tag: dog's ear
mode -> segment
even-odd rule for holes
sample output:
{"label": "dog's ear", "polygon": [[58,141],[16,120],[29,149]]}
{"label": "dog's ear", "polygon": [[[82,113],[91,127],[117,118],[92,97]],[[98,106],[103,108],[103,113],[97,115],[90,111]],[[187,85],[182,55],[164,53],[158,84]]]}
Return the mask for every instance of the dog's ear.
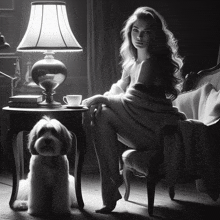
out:
{"label": "dog's ear", "polygon": [[36,150],[34,146],[36,141],[37,137],[35,130],[37,129],[33,128],[28,135],[28,148],[31,154],[34,155],[39,155],[39,154]]}
{"label": "dog's ear", "polygon": [[72,147],[72,144],[75,143],[76,139],[75,141],[75,135],[71,135],[73,134],[65,127],[62,127],[62,135],[61,133],[63,140],[63,145],[60,153],[62,154],[60,155],[66,155]]}

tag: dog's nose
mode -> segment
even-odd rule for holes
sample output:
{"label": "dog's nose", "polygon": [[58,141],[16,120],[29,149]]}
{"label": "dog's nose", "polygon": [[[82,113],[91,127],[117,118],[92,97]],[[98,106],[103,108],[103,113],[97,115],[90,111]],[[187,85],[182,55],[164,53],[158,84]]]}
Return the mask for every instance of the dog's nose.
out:
{"label": "dog's nose", "polygon": [[52,140],[50,139],[45,139],[45,144],[48,145],[50,144]]}

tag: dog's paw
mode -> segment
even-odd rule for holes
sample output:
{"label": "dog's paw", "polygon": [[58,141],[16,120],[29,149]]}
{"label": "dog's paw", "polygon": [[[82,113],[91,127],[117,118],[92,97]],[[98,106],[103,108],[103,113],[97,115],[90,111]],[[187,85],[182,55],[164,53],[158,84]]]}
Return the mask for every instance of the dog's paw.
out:
{"label": "dog's paw", "polygon": [[13,204],[13,209],[19,211],[26,211],[28,209],[28,205],[27,201],[21,200],[16,200]]}
{"label": "dog's paw", "polygon": [[69,176],[69,189],[70,203],[70,207],[73,208],[78,208],[78,205],[75,192],[75,180],[74,176],[70,175]]}
{"label": "dog's paw", "polygon": [[27,201],[28,199],[29,190],[30,186],[30,182],[29,179],[23,179],[19,181],[19,189],[18,191],[17,200],[23,201]]}

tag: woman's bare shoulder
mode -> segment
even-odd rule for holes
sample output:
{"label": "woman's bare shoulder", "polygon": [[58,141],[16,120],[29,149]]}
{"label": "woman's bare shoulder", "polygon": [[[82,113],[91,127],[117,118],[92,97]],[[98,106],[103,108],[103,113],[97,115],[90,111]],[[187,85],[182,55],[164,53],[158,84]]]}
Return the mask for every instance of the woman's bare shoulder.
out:
{"label": "woman's bare shoulder", "polygon": [[157,75],[157,73],[159,70],[159,65],[158,61],[154,58],[150,58],[148,59],[143,61],[141,65],[140,72],[141,75]]}
{"label": "woman's bare shoulder", "polygon": [[155,83],[154,82],[158,74],[157,74],[159,69],[158,68],[158,61],[154,58],[150,58],[142,62],[142,65],[140,71],[138,82],[142,83],[146,85],[150,85]]}
{"label": "woman's bare shoulder", "polygon": [[151,57],[143,61],[142,62],[142,68],[148,69],[157,67],[159,63],[158,64],[158,60],[154,57]]}

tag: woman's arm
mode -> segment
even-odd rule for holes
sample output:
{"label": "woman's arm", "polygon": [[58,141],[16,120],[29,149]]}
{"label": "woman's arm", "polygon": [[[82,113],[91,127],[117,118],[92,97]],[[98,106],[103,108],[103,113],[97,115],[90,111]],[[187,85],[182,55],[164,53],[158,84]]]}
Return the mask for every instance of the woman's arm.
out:
{"label": "woman's arm", "polygon": [[108,105],[109,101],[108,100],[108,96],[102,95],[95,95],[93,96],[83,100],[82,103],[82,105],[84,105],[88,107],[89,109],[91,120],[91,125],[93,125],[94,121],[94,119],[101,111],[103,103],[104,105]]}
{"label": "woman's arm", "polygon": [[122,74],[122,76],[120,80],[119,80],[111,86],[111,89],[107,92],[103,94],[105,95],[117,95],[125,92],[127,88],[130,83],[130,76],[128,72],[127,71],[123,71]]}
{"label": "woman's arm", "polygon": [[110,90],[102,95],[95,95],[86,99],[82,101],[82,105],[84,105],[90,108],[90,113],[92,120],[101,111],[102,107],[102,105],[107,105],[108,107],[109,102],[107,97],[110,95],[119,95],[125,92],[127,88],[130,83],[130,76],[128,72],[124,71],[123,71],[121,79],[117,81],[118,82],[112,85]]}

